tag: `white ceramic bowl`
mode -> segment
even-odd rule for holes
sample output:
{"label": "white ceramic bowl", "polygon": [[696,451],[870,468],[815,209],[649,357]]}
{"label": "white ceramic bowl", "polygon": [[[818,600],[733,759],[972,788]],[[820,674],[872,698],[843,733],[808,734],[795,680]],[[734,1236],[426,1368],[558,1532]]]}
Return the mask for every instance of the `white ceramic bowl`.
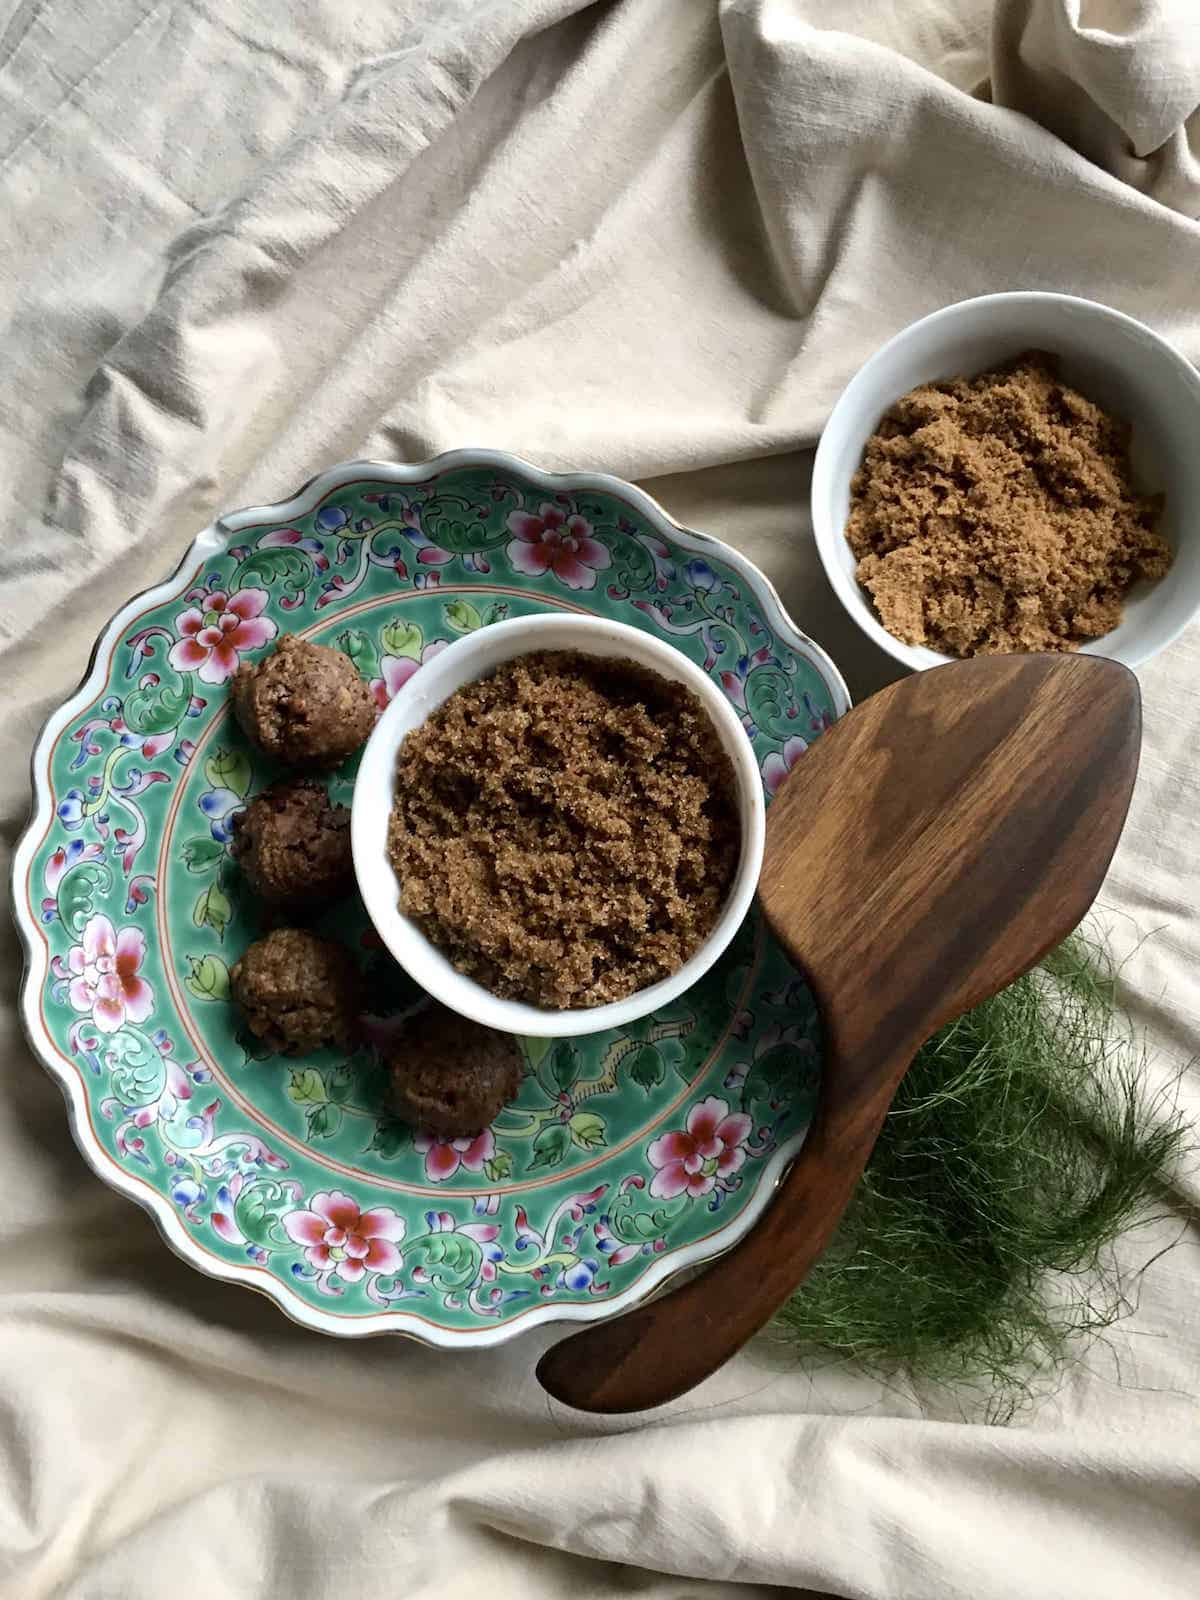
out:
{"label": "white ceramic bowl", "polygon": [[[467,1017],[503,1031],[526,1036],[577,1036],[620,1026],[665,1005],[694,985],[725,949],[747,913],[756,889],[764,848],[765,810],[762,782],[752,747],[738,716],[718,685],[676,648],[636,628],[594,617],[546,615],[495,623],[463,637],[422,667],[389,703],[365,747],[354,788],[352,811],[352,846],[359,889],[374,926],[395,959],[433,997]],[[398,907],[399,886],[387,854],[386,841],[397,755],[404,738],[459,688],[486,675],[505,662],[537,650],[566,650],[630,660],[692,690],[706,708],[734,769],[741,826],[741,850],[737,872],[724,908],[706,942],[673,976],[614,1003],[575,1010],[551,1010],[500,998],[457,970]]]}
{"label": "white ceramic bowl", "polygon": [[951,659],[936,651],[903,643],[882,627],[869,595],[855,579],[856,560],[844,534],[849,508],[850,481],[885,410],[919,384],[960,375],[973,375],[1033,347],[1059,355],[1065,381],[1132,425],[1131,453],[1135,477],[1143,492],[1162,491],[1166,498],[1162,531],[1175,552],[1171,570],[1160,582],[1139,584],[1129,595],[1120,627],[1081,648],[1136,668],[1174,640],[1200,608],[1200,376],[1186,359],[1145,325],[1104,305],[1066,295],[1013,291],[955,303],[905,328],[867,361],[841,395],[822,434],[815,462],[811,493],[813,526],[818,552],[833,588],[853,619],[875,643],[910,668],[923,669]]}

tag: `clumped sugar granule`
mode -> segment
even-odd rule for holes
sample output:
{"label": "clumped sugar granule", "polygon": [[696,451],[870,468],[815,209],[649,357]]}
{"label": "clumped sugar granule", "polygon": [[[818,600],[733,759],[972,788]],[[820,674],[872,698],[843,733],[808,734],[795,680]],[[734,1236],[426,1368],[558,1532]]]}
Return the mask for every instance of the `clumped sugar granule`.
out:
{"label": "clumped sugar granule", "polygon": [[999,370],[919,387],[893,405],[870,440],[853,481],[846,535],[858,560],[858,581],[870,592],[883,625],[902,641],[962,657],[985,653],[1071,650],[1114,629],[1121,619],[1124,598],[1135,581],[1164,576],[1172,555],[1159,530],[1163,497],[1138,493],[1131,478],[1128,426],[1059,380],[1055,357],[1031,350]]}
{"label": "clumped sugar granule", "polygon": [[689,690],[631,663],[568,652],[538,652],[518,659],[457,692],[404,741],[398,759],[388,850],[401,887],[401,908],[460,969],[498,995],[556,1009],[587,1007],[620,999],[677,971],[709,934],[728,893],[741,845],[732,767],[700,702]]}

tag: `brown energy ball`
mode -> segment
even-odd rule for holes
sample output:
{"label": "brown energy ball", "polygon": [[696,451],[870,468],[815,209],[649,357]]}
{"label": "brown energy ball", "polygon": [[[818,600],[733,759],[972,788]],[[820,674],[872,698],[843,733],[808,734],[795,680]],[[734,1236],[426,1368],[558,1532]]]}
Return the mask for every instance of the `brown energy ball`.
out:
{"label": "brown energy ball", "polygon": [[348,890],[353,880],[349,808],[333,804],[323,786],[310,778],[278,782],[259,795],[233,821],[232,852],[252,889],[270,905],[296,910],[338,898]]}
{"label": "brown energy ball", "polygon": [[398,1115],[415,1126],[449,1138],[473,1135],[487,1127],[506,1103],[516,1097],[520,1083],[523,1059],[515,1039],[465,1018],[444,1007],[436,1006],[413,1017],[400,1035],[389,1062],[392,1081],[392,1103]]}
{"label": "brown energy ball", "polygon": [[249,1030],[278,1053],[293,1055],[330,1045],[349,1046],[353,1041],[362,1000],[360,975],[351,955],[343,946],[298,928],[277,929],[250,946],[229,973],[233,998],[242,1009]]}
{"label": "brown energy ball", "polygon": [[272,652],[255,663],[243,662],[232,682],[232,701],[237,720],[251,741],[271,757],[291,766],[333,767],[357,750],[369,735],[375,721],[375,705],[368,688],[345,653],[285,633]]}

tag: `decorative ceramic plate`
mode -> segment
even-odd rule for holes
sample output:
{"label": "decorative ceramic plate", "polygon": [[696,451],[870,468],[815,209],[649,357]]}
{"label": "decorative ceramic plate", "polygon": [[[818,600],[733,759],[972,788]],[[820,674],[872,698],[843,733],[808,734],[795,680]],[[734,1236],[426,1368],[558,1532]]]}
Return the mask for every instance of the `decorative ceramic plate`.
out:
{"label": "decorative ceramic plate", "polygon": [[[628,1307],[675,1270],[711,1257],[747,1232],[806,1134],[819,1079],[820,1039],[808,991],[753,914],[719,964],[687,996],[631,1028],[571,1041],[528,1041],[521,1095],[476,1139],[439,1140],[390,1118],[375,1052],[282,1061],[244,1033],[229,997],[228,968],[259,931],[257,910],[228,854],[231,817],[276,775],[242,738],[227,709],[230,675],[288,630],[344,649],[381,703],[453,637],[501,618],[558,608],[620,618],[669,639],[721,681],[756,745],[767,793],[849,701],[836,667],[792,625],[763,576],[726,546],[676,527],[646,495],[612,477],[550,475],[494,451],[458,451],[413,468],[358,461],[322,474],[289,503],[228,515],[196,538],[176,576],[130,601],[103,633],[85,683],[49,721],[33,753],[34,817],[15,858],[16,917],[28,951],[22,1011],[33,1046],[64,1089],[77,1142],[99,1175],[149,1209],[174,1249],[205,1272],[258,1287],[301,1323],[339,1336],[398,1330],[442,1346],[487,1346],[543,1321],[595,1319]],[[420,998],[384,953],[355,900],[329,914],[325,924],[359,950],[382,1034]],[[350,799],[352,763],[332,780],[335,799]]]}

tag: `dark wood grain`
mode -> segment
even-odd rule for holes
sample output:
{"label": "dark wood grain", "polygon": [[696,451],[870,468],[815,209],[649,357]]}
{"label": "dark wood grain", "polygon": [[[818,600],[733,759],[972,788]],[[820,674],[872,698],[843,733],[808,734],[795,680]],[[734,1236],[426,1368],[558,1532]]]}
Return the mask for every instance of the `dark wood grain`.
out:
{"label": "dark wood grain", "polygon": [[895,683],[849,713],[798,764],[771,807],[760,896],[771,927],[810,981],[826,1028],[826,1060],[817,1114],[809,1137],[764,1216],[746,1238],[698,1277],[642,1308],[569,1337],[544,1354],[537,1375],[550,1393],[574,1407],[601,1412],[638,1411],[676,1397],[709,1375],[769,1319],[807,1273],[836,1228],[912,1055],[933,1031],[1020,976],[1076,927],[1092,903],[1119,837],[1131,795],[1140,744],[1140,696],[1131,672],[1103,658],[1070,655],[989,657],[948,665]]}

